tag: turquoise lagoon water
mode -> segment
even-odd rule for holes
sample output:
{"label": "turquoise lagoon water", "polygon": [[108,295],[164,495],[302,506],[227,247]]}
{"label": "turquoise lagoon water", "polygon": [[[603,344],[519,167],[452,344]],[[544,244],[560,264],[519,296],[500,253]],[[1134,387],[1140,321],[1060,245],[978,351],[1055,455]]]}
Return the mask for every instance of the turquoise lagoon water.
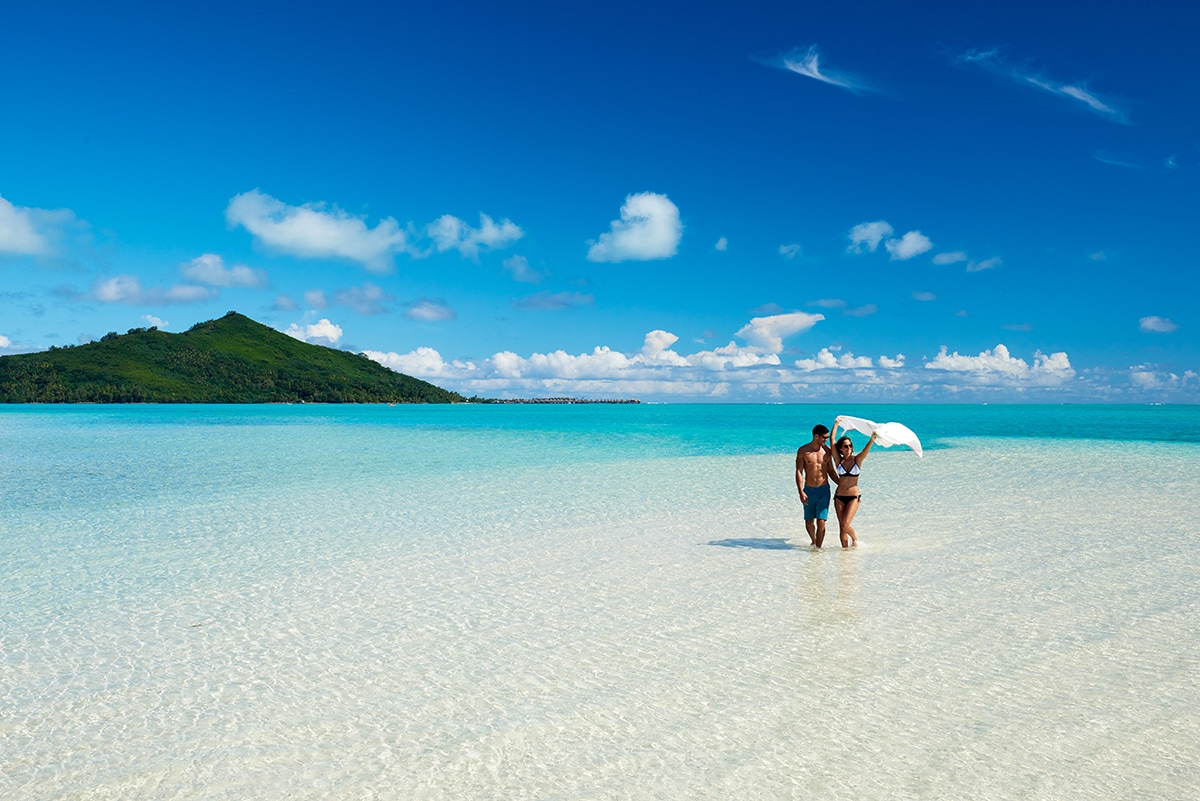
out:
{"label": "turquoise lagoon water", "polygon": [[[0,797],[27,799],[181,798],[568,799],[666,798],[1027,799],[1194,798],[1200,788],[1200,550],[1200,408],[1036,406],[637,406],[273,407],[160,406],[0,408]],[[808,549],[792,475],[795,448],[837,413],[905,422],[922,436],[927,455],[876,448],[865,465],[857,551]]]}

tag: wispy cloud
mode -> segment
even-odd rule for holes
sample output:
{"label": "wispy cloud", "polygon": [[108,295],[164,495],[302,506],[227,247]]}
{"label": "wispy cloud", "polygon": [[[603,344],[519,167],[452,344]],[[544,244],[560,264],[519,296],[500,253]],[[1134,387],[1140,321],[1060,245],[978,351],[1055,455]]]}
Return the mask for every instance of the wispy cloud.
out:
{"label": "wispy cloud", "polygon": [[527,310],[561,310],[584,306],[591,306],[594,302],[594,295],[576,292],[560,292],[556,293],[540,292],[533,295],[513,302],[513,308]]}
{"label": "wispy cloud", "polygon": [[428,322],[436,322],[456,319],[456,314],[452,308],[448,306],[444,300],[436,298],[421,298],[408,304],[404,316],[413,320]]}
{"label": "wispy cloud", "polygon": [[873,303],[869,303],[862,306],[845,310],[843,313],[845,316],[858,317],[865,317],[874,314],[878,312],[878,306]]}
{"label": "wispy cloud", "polygon": [[855,93],[861,93],[875,91],[867,82],[852,74],[839,70],[833,70],[820,64],[820,54],[816,45],[805,48],[797,48],[768,63],[778,68],[786,70],[817,81]]}
{"label": "wispy cloud", "polygon": [[360,287],[352,287],[338,290],[334,293],[333,304],[349,307],[358,314],[365,316],[381,314],[387,312],[386,303],[393,300],[393,296],[385,292],[379,287],[368,281]]}
{"label": "wispy cloud", "polygon": [[14,341],[7,336],[0,335],[0,354],[13,354],[30,352],[38,349],[29,345],[19,343]]}
{"label": "wispy cloud", "polygon": [[994,268],[999,266],[1003,263],[1001,258],[997,257],[992,257],[978,262],[970,261],[966,268],[966,272],[978,272]]}
{"label": "wispy cloud", "polygon": [[1098,150],[1092,153],[1095,160],[1107,165],[1128,169],[1141,170],[1146,168],[1142,165],[1119,159],[1102,150]]}
{"label": "wispy cloud", "polygon": [[215,254],[203,254],[180,267],[184,277],[201,284],[218,287],[236,287],[261,288],[267,286],[267,276],[263,270],[251,268],[245,265],[237,265],[226,267],[222,258]]}
{"label": "wispy cloud", "polygon": [[41,256],[51,253],[53,249],[52,241],[61,233],[61,229],[77,221],[73,213],[68,209],[48,210],[17,206],[0,196],[0,255]]}
{"label": "wispy cloud", "polygon": [[543,278],[543,274],[531,267],[526,257],[521,255],[514,255],[502,262],[504,268],[510,275],[514,281],[532,284],[539,284]]}
{"label": "wispy cloud", "polygon": [[936,265],[947,265],[965,261],[968,261],[968,254],[962,251],[954,251],[940,253],[934,256],[932,261]]}
{"label": "wispy cloud", "polygon": [[[927,252],[933,248],[933,242],[919,230],[911,230],[898,237],[893,237],[894,229],[885,219],[857,224],[852,227],[847,235],[850,241],[846,252],[857,254],[877,251],[882,242],[892,261],[906,261]],[[938,264],[949,263],[966,258],[965,254],[940,254],[933,259]]]}
{"label": "wispy cloud", "polygon": [[1066,83],[1047,77],[1024,64],[1010,63],[998,47],[987,50],[972,50],[959,56],[956,62],[975,66],[1024,86],[1031,87],[1082,105],[1090,112],[1120,124],[1131,124],[1125,113],[1114,100],[1104,98],[1088,88],[1085,82],[1079,81]]}
{"label": "wispy cloud", "polygon": [[473,228],[462,220],[451,215],[444,215],[428,226],[426,230],[438,253],[453,249],[458,251],[464,257],[477,261],[481,249],[495,250],[503,248],[525,236],[523,230],[510,220],[504,219],[497,223],[485,214],[480,214],[480,228]]}
{"label": "wispy cloud", "polygon": [[6,253],[22,255],[33,255],[43,253],[47,248],[46,238],[37,230],[31,209],[17,207],[0,196],[0,253]]}
{"label": "wispy cloud", "polygon": [[993,257],[980,261],[971,260],[965,251],[941,252],[933,257],[932,262],[936,265],[942,266],[966,262],[965,272],[978,272],[998,267],[1003,263],[1001,257]]}
{"label": "wispy cloud", "polygon": [[849,236],[851,243],[846,250],[853,253],[875,252],[882,240],[891,236],[894,231],[893,227],[885,220],[856,224],[850,231]]}
{"label": "wispy cloud", "polygon": [[109,278],[98,279],[93,285],[90,296],[79,297],[80,301],[86,299],[102,303],[133,306],[144,305],[154,306],[198,303],[207,301],[217,297],[218,292],[215,288],[186,284],[176,284],[166,288],[156,287],[144,287],[136,276],[129,274],[122,274]]}

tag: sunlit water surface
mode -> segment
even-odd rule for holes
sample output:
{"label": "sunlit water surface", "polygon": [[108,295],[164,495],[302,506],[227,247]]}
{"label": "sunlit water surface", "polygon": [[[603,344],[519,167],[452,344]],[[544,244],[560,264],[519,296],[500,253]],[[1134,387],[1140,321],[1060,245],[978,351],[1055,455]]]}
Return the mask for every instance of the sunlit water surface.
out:
{"label": "sunlit water surface", "polygon": [[[851,409],[879,419],[918,420],[929,450],[920,462],[909,451],[876,449],[865,464],[857,551],[808,549],[792,474],[794,448],[835,410],[815,407],[664,408],[249,410],[150,407],[0,410],[0,798],[755,799],[1190,799],[1200,790],[1200,554],[1200,444],[1109,439],[979,436],[962,410],[952,427],[930,408]],[[1154,430],[1152,411],[1129,410],[1132,431]],[[1200,415],[1175,411],[1170,425],[1190,430]]]}

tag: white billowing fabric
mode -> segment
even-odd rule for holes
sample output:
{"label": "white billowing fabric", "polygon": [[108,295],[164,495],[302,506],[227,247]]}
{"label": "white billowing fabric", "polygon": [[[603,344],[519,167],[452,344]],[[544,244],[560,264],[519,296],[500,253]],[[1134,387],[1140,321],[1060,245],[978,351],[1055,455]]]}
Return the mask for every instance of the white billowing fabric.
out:
{"label": "white billowing fabric", "polygon": [[874,434],[876,438],[876,443],[884,447],[890,447],[894,445],[905,445],[911,448],[920,459],[923,455],[922,446],[916,434],[906,426],[897,422],[876,423],[868,419],[848,416],[843,416],[839,418],[842,427],[848,430],[855,430],[868,435]]}

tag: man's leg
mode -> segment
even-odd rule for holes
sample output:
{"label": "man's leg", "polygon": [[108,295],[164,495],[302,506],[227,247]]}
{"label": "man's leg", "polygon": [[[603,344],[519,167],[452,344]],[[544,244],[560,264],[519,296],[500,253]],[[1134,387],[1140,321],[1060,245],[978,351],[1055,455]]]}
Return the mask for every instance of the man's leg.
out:
{"label": "man's leg", "polygon": [[823,521],[815,519],[805,519],[805,527],[810,539],[810,543],[815,546],[819,547],[818,542],[818,537],[823,538],[824,530]]}
{"label": "man's leg", "polygon": [[812,544],[818,549],[822,547],[826,531],[826,520],[819,518],[815,519],[816,527],[815,525],[816,531]]}

